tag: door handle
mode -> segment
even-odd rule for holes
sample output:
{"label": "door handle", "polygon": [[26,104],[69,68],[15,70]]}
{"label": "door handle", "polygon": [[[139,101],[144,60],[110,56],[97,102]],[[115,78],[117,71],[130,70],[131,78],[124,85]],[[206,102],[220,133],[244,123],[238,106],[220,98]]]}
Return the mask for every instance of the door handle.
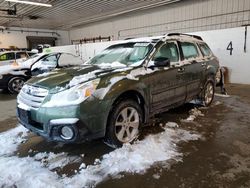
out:
{"label": "door handle", "polygon": [[181,73],[185,71],[185,68],[181,67],[179,69],[178,67],[178,72]]}

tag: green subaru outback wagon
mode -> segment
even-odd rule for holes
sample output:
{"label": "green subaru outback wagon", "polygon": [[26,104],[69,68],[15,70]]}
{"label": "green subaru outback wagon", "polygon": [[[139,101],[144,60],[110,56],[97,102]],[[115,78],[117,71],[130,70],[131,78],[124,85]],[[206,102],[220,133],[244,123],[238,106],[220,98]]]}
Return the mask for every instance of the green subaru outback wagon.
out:
{"label": "green subaru outback wagon", "polygon": [[26,83],[17,97],[17,112],[18,118],[21,124],[32,131],[48,140],[67,143],[80,142],[103,137],[106,143],[114,147],[118,147],[125,143],[129,143],[137,138],[141,126],[145,125],[157,114],[181,105],[194,99],[199,99],[206,106],[211,104],[214,96],[215,76],[219,68],[219,63],[217,58],[213,54],[206,43],[198,36],[172,33],[167,35],[159,37],[142,38],[126,40],[118,44],[112,45],[86,63],[79,67],[69,68],[58,70],[33,78]]}

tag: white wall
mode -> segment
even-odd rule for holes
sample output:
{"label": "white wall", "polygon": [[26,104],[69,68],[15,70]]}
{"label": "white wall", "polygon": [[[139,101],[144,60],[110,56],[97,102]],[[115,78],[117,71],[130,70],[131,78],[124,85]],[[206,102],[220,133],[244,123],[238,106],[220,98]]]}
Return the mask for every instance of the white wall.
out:
{"label": "white wall", "polygon": [[[226,66],[229,70],[229,81],[232,83],[250,84],[250,27],[248,27],[247,48],[246,54],[244,51],[244,45],[245,27],[239,27],[237,28],[225,29],[219,30],[205,31],[193,33],[201,36],[208,44],[214,53],[219,59],[221,66]],[[79,50],[77,45],[73,45],[61,47],[53,47],[51,51],[67,52],[75,54],[80,54],[85,62],[86,61],[110,45],[120,42],[118,41],[110,41],[112,42],[94,43],[79,45]],[[230,51],[226,49],[232,40],[232,46],[233,48],[232,55],[230,55]]]}
{"label": "white wall", "polygon": [[[31,32],[23,32],[23,33],[20,31],[8,31],[4,30],[3,33],[0,29],[0,48],[9,48],[9,46],[16,46],[19,48],[27,48],[27,42],[26,37],[29,36],[48,37],[56,37],[59,39],[57,40],[56,41],[56,45],[69,45],[70,43],[69,37],[69,33],[68,31],[64,31],[46,30],[40,29],[20,28],[15,28],[13,27],[9,29],[12,30],[12,29],[17,30],[27,30]],[[31,31],[51,32],[57,32],[60,36],[54,35],[56,34],[52,35],[51,33],[35,33]]]}
{"label": "white wall", "polygon": [[192,32],[212,30],[238,27],[246,24],[250,24],[250,0],[182,0],[179,2],[160,7],[128,14],[121,16],[87,25],[77,29],[70,30],[70,40],[77,40],[86,37],[107,36],[113,36],[115,40],[134,37],[160,35],[171,32],[184,32],[182,33]]}
{"label": "white wall", "polygon": [[[221,65],[227,67],[229,70],[229,81],[232,83],[250,84],[250,26],[248,27],[246,52],[244,52],[245,27],[241,27],[229,29],[217,30],[203,32],[199,32],[193,33],[201,36],[208,44],[214,53],[219,59]],[[226,49],[231,41],[233,49],[231,56],[230,51]]]}
{"label": "white wall", "polygon": [[90,43],[75,45],[60,46],[56,47],[52,47],[50,48],[51,52],[63,52],[70,53],[72,54],[81,56],[84,62],[88,61],[89,59],[93,57],[97,54],[99,53],[106,48],[113,44],[119,43],[121,41],[110,41],[108,42],[94,43]]}

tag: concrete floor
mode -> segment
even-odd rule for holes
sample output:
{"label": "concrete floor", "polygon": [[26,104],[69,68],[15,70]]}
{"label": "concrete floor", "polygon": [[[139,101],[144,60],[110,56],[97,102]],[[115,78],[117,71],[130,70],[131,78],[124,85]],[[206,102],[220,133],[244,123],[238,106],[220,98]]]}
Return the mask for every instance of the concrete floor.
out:
{"label": "concrete floor", "polygon": [[[231,84],[226,86],[230,97],[224,97],[216,96],[213,105],[208,108],[203,108],[202,113],[206,115],[198,118],[192,122],[184,122],[180,120],[187,118],[190,109],[194,108],[195,104],[187,104],[163,114],[158,117],[157,122],[164,123],[171,121],[177,122],[184,129],[198,132],[204,137],[198,141],[193,141],[186,143],[181,143],[179,147],[183,154],[183,161],[177,163],[173,161],[168,168],[163,168],[160,164],[150,168],[144,175],[134,174],[123,174],[122,178],[116,179],[111,178],[97,185],[97,187],[132,187],[143,188],[148,187],[152,188],[161,187],[171,187],[175,188],[180,187],[250,187],[250,90],[250,85],[245,85]],[[91,164],[97,158],[113,150],[105,145],[99,140],[78,145],[68,145],[61,147],[57,147],[57,144],[47,142],[41,138],[32,134],[27,142],[22,144],[17,151],[17,156],[24,157],[30,155],[29,151],[30,149],[41,152],[47,151],[60,152],[64,151],[75,155],[79,155],[85,152],[84,163]],[[0,92],[0,133],[16,126],[15,109],[16,97]],[[58,171],[59,175],[65,173],[68,175],[74,174],[74,170],[78,168],[80,164],[74,163]],[[156,122],[156,126],[144,128],[142,137],[148,134],[158,132],[160,128]],[[156,172],[160,175],[157,179],[152,177]]]}

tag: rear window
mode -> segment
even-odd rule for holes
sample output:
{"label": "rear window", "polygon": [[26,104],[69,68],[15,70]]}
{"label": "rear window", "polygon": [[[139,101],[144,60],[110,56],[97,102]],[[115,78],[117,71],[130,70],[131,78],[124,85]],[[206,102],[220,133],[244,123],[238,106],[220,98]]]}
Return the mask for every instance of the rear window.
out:
{"label": "rear window", "polygon": [[182,52],[183,50],[184,59],[186,59],[195,58],[199,56],[198,50],[195,44],[187,42],[182,42],[181,44]]}
{"label": "rear window", "polygon": [[207,44],[203,43],[199,44],[201,51],[204,57],[205,56],[210,56],[212,53],[210,49]]}

